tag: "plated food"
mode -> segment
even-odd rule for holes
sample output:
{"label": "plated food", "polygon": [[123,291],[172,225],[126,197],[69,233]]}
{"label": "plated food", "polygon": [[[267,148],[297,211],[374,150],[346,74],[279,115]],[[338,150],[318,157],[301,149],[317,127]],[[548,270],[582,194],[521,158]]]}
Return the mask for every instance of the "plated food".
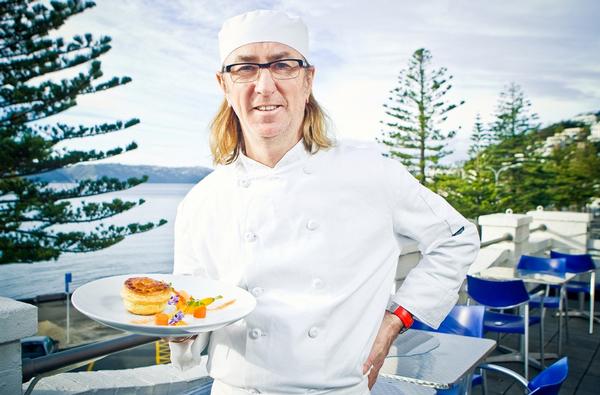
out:
{"label": "plated food", "polygon": [[[184,319],[188,314],[197,319],[205,319],[207,312],[207,307],[215,301],[224,298],[220,295],[196,299],[184,290],[175,290],[171,284],[148,277],[130,277],[125,280],[121,293],[125,307],[130,312],[137,315],[154,315],[154,320],[134,320],[135,323],[144,323],[164,326],[169,325],[188,325]],[[235,298],[222,305],[216,309],[221,309],[234,304]]]}
{"label": "plated food", "polygon": [[72,298],[73,306],[87,316],[103,324],[117,329],[149,336],[188,336],[192,334],[213,331],[235,322],[249,314],[256,307],[256,300],[247,290],[230,284],[198,276],[154,273],[150,274],[138,274],[120,275],[103,278],[81,285],[74,291]]}

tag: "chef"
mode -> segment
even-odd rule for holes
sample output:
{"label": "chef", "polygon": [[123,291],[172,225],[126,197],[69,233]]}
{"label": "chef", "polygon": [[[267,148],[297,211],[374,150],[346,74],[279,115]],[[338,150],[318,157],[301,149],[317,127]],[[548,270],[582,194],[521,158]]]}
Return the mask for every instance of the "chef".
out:
{"label": "chef", "polygon": [[[174,273],[208,277],[247,289],[257,299],[256,309],[240,321],[196,339],[172,344],[173,363],[181,366],[186,360],[195,359],[208,341],[208,372],[214,379],[212,394],[299,394],[368,395],[393,341],[417,319],[436,328],[457,301],[459,288],[478,250],[479,239],[475,228],[441,197],[420,185],[399,162],[384,157],[371,145],[334,141],[328,133],[326,119],[312,92],[315,69],[310,60],[308,30],[300,19],[278,11],[257,10],[227,19],[218,35],[221,67],[216,77],[225,98],[211,126],[211,147],[216,169],[191,190],[179,206],[175,226],[175,252]],[[395,293],[391,294],[399,254],[409,239],[417,242],[423,258]]]}

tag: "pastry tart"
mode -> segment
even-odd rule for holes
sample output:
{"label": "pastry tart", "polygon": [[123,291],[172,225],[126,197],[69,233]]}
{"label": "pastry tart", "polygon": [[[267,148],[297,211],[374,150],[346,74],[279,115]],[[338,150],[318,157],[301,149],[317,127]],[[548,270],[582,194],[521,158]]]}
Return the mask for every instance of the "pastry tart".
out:
{"label": "pastry tart", "polygon": [[171,289],[170,285],[164,282],[155,280],[148,277],[132,277],[127,279],[124,283],[121,293],[126,309],[133,314],[144,315],[150,315],[158,313],[164,310],[171,295]]}

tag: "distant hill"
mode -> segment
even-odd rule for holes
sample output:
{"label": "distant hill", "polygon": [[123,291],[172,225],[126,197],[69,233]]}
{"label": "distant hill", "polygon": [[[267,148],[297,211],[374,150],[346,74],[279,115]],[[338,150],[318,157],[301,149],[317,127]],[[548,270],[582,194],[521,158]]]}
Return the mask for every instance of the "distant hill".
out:
{"label": "distant hill", "polygon": [[212,171],[212,169],[201,167],[166,167],[142,165],[102,164],[91,164],[87,165],[78,165],[71,167],[56,170],[34,177],[49,182],[69,183],[84,179],[97,179],[103,176],[125,180],[131,177],[141,177],[145,175],[149,177],[148,183],[196,183],[202,179]]}
{"label": "distant hill", "polygon": [[549,152],[558,146],[563,147],[577,142],[588,141],[592,143],[596,143],[600,142],[600,111],[596,113],[590,112],[580,114],[568,120],[564,120],[550,125],[538,130],[534,136],[536,140],[544,140],[544,151]]}

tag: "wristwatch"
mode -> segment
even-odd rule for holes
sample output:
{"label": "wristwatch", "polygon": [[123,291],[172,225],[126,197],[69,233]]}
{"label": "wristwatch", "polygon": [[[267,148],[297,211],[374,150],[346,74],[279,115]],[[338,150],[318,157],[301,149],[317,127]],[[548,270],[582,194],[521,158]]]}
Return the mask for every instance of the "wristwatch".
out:
{"label": "wristwatch", "polygon": [[396,315],[400,319],[403,324],[403,328],[400,330],[399,335],[405,332],[413,325],[414,321],[412,314],[405,309],[401,306],[393,302],[391,302],[386,310],[390,313]]}

